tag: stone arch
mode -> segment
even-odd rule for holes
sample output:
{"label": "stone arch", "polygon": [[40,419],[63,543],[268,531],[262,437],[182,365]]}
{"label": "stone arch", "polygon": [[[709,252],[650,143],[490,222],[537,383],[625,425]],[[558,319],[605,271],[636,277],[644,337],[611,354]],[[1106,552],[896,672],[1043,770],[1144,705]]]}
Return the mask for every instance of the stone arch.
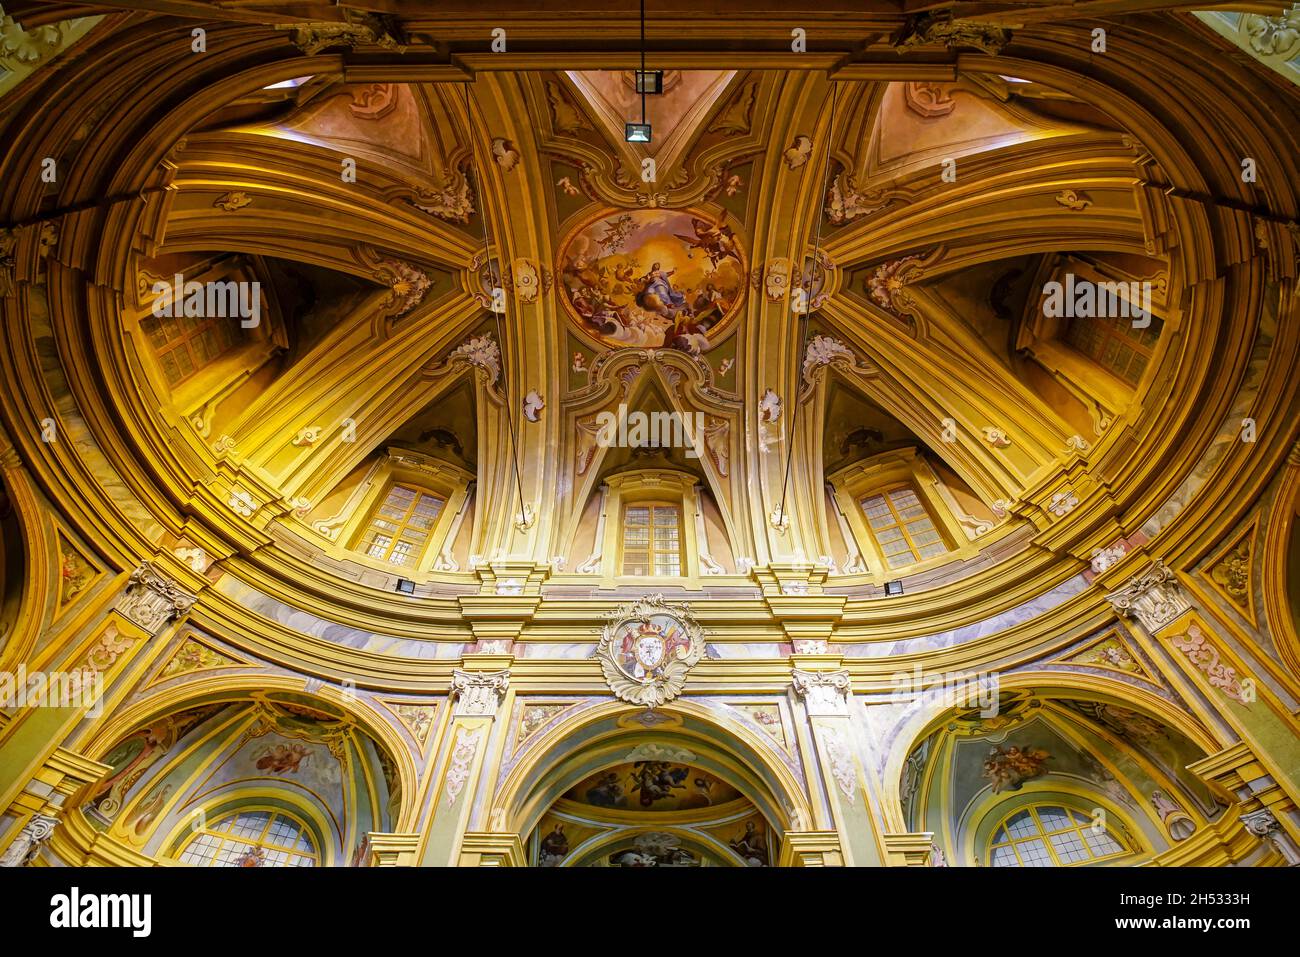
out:
{"label": "stone arch", "polygon": [[84,747],[87,756],[102,758],[123,736],[154,722],[204,704],[251,702],[254,692],[289,692],[305,698],[314,698],[344,713],[381,751],[381,756],[391,761],[401,799],[392,816],[392,829],[399,830],[414,825],[419,813],[416,795],[419,781],[415,757],[393,721],[364,700],[328,685],[306,691],[301,679],[286,676],[242,675],[215,676],[208,674],[200,691],[192,684],[157,689],[111,715],[92,732]]}
{"label": "stone arch", "polygon": [[[1158,721],[1179,733],[1207,755],[1225,746],[1192,715],[1150,689],[1102,676],[1059,672],[1025,671],[1000,677],[997,687],[1000,693],[1026,691],[1045,701],[1067,698],[1114,705]],[[894,739],[884,766],[881,797],[885,814],[896,819],[898,827],[905,829],[906,816],[902,792],[902,779],[906,762],[916,749],[958,711],[949,698],[938,696],[922,703],[904,723]]]}
{"label": "stone arch", "polygon": [[[756,733],[698,703],[679,699],[654,712],[642,712],[617,701],[581,710],[536,739],[523,757],[498,784],[493,803],[504,828],[526,840],[551,806],[574,785],[591,774],[626,762],[635,750],[644,746],[686,750],[705,768],[730,783],[760,811],[778,836],[808,828],[813,818],[805,784]],[[648,726],[638,723],[637,719],[652,714],[664,719]]]}

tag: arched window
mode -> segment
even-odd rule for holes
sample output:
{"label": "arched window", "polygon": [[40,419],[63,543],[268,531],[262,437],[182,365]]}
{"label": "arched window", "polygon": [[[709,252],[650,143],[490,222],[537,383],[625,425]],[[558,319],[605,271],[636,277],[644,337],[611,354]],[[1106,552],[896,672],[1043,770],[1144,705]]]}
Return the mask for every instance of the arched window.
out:
{"label": "arched window", "polygon": [[915,564],[924,560],[942,555],[949,549],[913,485],[907,484],[862,498],[860,503],[873,539],[890,570]]}
{"label": "arched window", "polygon": [[682,560],[681,509],[679,504],[663,502],[638,502],[624,507],[622,529],[622,574],[632,576],[676,577],[682,575]]}
{"label": "arched window", "polygon": [[358,547],[367,556],[398,566],[413,567],[419,563],[428,544],[432,529],[445,503],[444,499],[429,492],[405,484],[393,484],[371,512]]}
{"label": "arched window", "polygon": [[319,854],[307,828],[298,820],[280,811],[261,809],[239,811],[219,820],[216,824],[198,829],[176,858],[180,863],[195,866],[233,867],[313,867],[319,865]]}
{"label": "arched window", "polygon": [[1016,810],[995,829],[988,852],[988,859],[992,867],[1051,867],[1084,865],[1126,854],[1129,850],[1109,827],[1098,827],[1091,817],[1079,811],[1052,804],[1035,804]]}

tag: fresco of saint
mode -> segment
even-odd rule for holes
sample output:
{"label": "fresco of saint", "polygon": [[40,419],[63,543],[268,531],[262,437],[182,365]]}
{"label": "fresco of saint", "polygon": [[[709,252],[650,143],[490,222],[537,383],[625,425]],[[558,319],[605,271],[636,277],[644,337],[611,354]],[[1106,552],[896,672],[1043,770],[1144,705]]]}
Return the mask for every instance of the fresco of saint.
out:
{"label": "fresco of saint", "polygon": [[607,214],[572,236],[560,259],[561,297],[575,319],[590,335],[613,347],[673,348],[699,355],[711,348],[738,311],[746,285],[746,269],[739,241],[732,228],[679,210],[639,210]]}

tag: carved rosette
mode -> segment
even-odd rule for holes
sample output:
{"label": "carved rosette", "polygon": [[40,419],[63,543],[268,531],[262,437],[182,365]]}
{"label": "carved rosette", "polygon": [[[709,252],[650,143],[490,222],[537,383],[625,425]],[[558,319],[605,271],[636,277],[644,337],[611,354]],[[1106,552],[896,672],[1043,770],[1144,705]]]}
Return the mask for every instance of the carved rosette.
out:
{"label": "carved rosette", "polygon": [[494,716],[502,698],[508,688],[510,672],[506,670],[495,672],[471,672],[457,669],[453,671],[451,691],[455,701],[454,714],[458,716]]}
{"label": "carved rosette", "polygon": [[1173,621],[1191,608],[1190,600],[1178,582],[1175,573],[1161,561],[1157,561],[1145,571],[1132,579],[1120,589],[1106,596],[1120,616],[1138,619],[1149,631],[1156,631]]}
{"label": "carved rosette", "polygon": [[116,606],[117,611],[152,635],[157,635],[165,625],[186,615],[197,599],[157,571],[151,563],[143,562],[131,574],[123,594]]}
{"label": "carved rosette", "polygon": [[662,595],[654,595],[620,607],[609,615],[595,654],[611,691],[623,701],[653,709],[680,695],[688,672],[703,656],[706,647],[703,631],[690,614],[688,606],[667,604]]}
{"label": "carved rosette", "polygon": [[835,671],[818,671],[814,672],[795,670],[792,674],[792,686],[797,696],[803,700],[810,716],[843,716],[848,714],[848,699],[852,691],[850,674],[846,668]]}

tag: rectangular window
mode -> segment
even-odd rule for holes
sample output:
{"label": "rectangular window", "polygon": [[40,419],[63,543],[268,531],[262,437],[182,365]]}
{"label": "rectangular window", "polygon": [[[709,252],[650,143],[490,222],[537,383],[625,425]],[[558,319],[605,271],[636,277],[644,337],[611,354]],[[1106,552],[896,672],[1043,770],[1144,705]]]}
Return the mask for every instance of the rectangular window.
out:
{"label": "rectangular window", "polygon": [[239,344],[244,334],[238,317],[165,316],[161,317],[148,316],[141,321],[141,327],[151,343],[169,385],[175,386],[194,375],[207,365]]}
{"label": "rectangular window", "polygon": [[896,569],[944,554],[948,549],[914,489],[909,486],[905,486],[862,499],[860,503],[873,536],[890,569]]}
{"label": "rectangular window", "polygon": [[629,505],[624,511],[623,532],[623,574],[630,576],[676,577],[681,575],[680,510],[676,505],[657,503]]}
{"label": "rectangular window", "polygon": [[1146,368],[1159,337],[1162,326],[1161,320],[1153,315],[1147,328],[1135,328],[1131,317],[1071,317],[1064,339],[1068,345],[1090,358],[1131,386],[1136,386]]}
{"label": "rectangular window", "polygon": [[443,499],[424,491],[402,485],[393,485],[373,513],[361,539],[360,550],[366,555],[396,565],[410,567],[417,565],[426,545],[436,519],[445,503]]}

